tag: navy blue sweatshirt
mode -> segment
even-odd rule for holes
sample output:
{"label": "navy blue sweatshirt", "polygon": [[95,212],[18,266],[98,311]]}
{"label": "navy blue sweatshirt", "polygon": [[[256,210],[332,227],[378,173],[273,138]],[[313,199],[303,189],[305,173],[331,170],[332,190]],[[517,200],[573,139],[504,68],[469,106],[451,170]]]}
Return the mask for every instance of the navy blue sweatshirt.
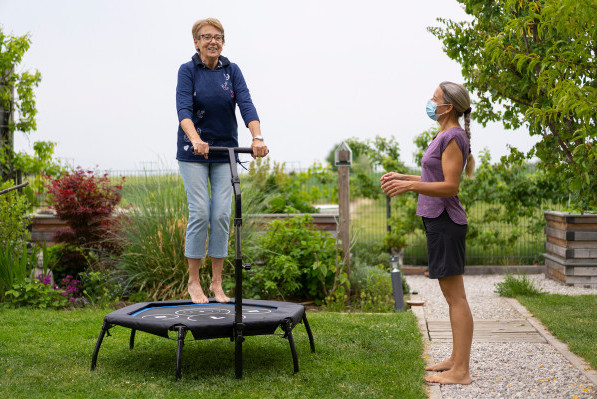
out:
{"label": "navy blue sweatshirt", "polygon": [[179,123],[177,145],[177,160],[183,161],[206,162],[228,162],[228,156],[224,154],[210,154],[208,159],[194,154],[191,142],[180,126],[180,121],[187,118],[191,119],[201,139],[211,146],[238,147],[238,126],[235,113],[237,103],[246,126],[250,122],[259,119],[243,76],[238,66],[220,55],[218,64],[214,70],[209,69],[196,53],[189,62],[181,65],[178,72],[178,78],[176,90],[176,103]]}

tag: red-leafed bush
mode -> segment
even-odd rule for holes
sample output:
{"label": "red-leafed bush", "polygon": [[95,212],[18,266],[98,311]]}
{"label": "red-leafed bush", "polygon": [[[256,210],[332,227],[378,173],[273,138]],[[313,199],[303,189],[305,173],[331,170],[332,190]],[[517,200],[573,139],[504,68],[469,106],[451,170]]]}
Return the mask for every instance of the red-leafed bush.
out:
{"label": "red-leafed bush", "polygon": [[111,238],[115,223],[113,212],[116,205],[120,202],[122,185],[112,183],[106,174],[99,176],[94,171],[84,170],[79,167],[73,171],[65,174],[56,179],[48,179],[46,185],[49,195],[49,205],[56,211],[57,216],[68,223],[69,227],[58,232],[54,238],[58,241],[88,249],[102,250],[114,253],[114,242]]}

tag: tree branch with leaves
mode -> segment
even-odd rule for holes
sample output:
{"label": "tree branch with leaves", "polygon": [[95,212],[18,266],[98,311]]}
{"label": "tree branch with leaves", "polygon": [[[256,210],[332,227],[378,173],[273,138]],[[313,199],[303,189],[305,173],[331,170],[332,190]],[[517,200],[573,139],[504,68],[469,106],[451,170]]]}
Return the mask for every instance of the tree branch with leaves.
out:
{"label": "tree branch with leaves", "polygon": [[469,22],[457,22],[440,18],[441,27],[429,27],[429,31],[442,41],[447,55],[461,65],[466,87],[478,97],[472,117],[485,126],[488,122],[499,121],[509,130],[527,126],[530,136],[540,136],[540,140],[526,155],[528,159],[536,155],[541,161],[539,167],[543,168],[555,179],[566,182],[571,201],[576,210],[597,209],[597,110],[597,20],[597,3],[575,0],[500,0],[489,2],[481,0],[457,0],[474,19]]}

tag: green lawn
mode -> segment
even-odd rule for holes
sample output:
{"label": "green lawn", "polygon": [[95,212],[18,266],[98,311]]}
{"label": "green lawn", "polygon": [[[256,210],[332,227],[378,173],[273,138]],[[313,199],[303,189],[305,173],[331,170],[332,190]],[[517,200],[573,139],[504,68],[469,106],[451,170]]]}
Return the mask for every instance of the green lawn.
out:
{"label": "green lawn", "polygon": [[175,381],[176,341],[138,332],[134,351],[128,349],[129,330],[122,327],[112,328],[112,337],[106,337],[99,354],[97,368],[93,373],[89,371],[92,352],[105,314],[111,310],[83,310],[61,311],[18,309],[0,309],[0,394],[5,398],[161,398],[209,397],[215,398],[425,398],[423,350],[422,340],[413,313],[379,314],[352,314],[321,312],[308,312],[317,350],[313,355],[309,349],[308,339],[303,326],[297,326],[294,333],[301,371],[294,376],[288,342],[278,336],[247,337],[244,346],[244,379],[234,380],[234,344],[227,339],[200,341],[187,340],[183,352],[182,380]]}
{"label": "green lawn", "polygon": [[597,368],[597,295],[570,296],[557,294],[543,294],[535,296],[517,296],[516,299],[528,309],[534,315],[560,340],[568,344],[571,351],[589,361],[593,368]]}

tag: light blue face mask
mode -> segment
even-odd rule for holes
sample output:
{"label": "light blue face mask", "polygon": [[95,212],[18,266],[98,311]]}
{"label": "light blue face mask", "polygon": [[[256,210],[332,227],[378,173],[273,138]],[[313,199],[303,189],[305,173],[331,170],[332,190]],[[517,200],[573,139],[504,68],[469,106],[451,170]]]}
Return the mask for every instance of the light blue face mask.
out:
{"label": "light blue face mask", "polygon": [[[440,116],[444,114],[445,113],[437,114],[436,112],[437,104],[431,100],[428,100],[426,107],[426,112],[429,117],[433,120],[437,121]],[[440,105],[450,105],[448,104],[438,104]]]}

